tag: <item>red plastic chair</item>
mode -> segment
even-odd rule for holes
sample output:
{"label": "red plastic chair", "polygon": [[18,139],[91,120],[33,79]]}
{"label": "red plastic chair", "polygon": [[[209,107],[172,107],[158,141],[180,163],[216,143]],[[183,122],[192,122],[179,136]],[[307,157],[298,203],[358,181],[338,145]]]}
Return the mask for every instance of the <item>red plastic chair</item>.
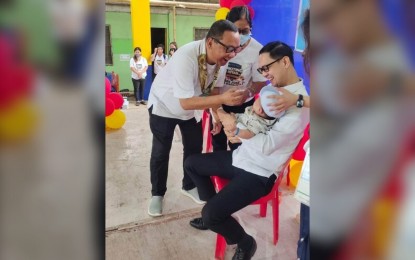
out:
{"label": "red plastic chair", "polygon": [[210,116],[209,110],[204,110],[202,117],[202,123],[203,143],[203,153],[213,152],[212,140],[212,136],[210,132],[210,120],[211,114]]}
{"label": "red plastic chair", "polygon": [[[303,148],[305,144],[310,138],[310,134],[309,132],[310,128],[310,124],[308,124],[304,131],[304,135],[295,149],[293,155],[292,154],[292,159],[299,161],[303,161],[305,157],[305,152]],[[288,170],[286,177],[286,185],[289,186],[290,182],[290,166],[289,163],[287,168]]]}
{"label": "red plastic chair", "polygon": [[[278,177],[271,192],[267,195],[259,199],[250,205],[260,205],[260,217],[266,217],[268,201],[272,201],[272,206],[273,228],[273,244],[276,245],[278,241],[279,235],[279,209],[280,193],[278,188],[282,180],[284,171],[278,176]],[[227,244],[225,238],[218,234],[216,240],[215,259],[224,259]],[[213,175],[212,180],[217,191],[219,191],[230,181],[225,179],[224,179]],[[286,170],[290,160],[288,160],[285,165]]]}
{"label": "red plastic chair", "polygon": [[[276,245],[278,241],[279,235],[279,209],[280,193],[278,189],[284,175],[285,174],[280,174],[277,179],[271,192],[267,195],[259,199],[250,205],[260,205],[260,217],[266,217],[267,211],[267,207],[268,201],[272,200],[273,227],[273,244]],[[205,110],[202,117],[202,128],[203,134],[204,146],[203,153],[212,152],[212,142],[211,144],[212,137],[210,133],[210,113]],[[222,236],[218,234],[216,240],[215,259],[224,259],[226,248],[226,240]],[[217,191],[219,191],[230,181],[213,175],[212,180]],[[284,169],[282,173],[286,172],[287,178],[289,173],[289,167],[290,157],[285,164]],[[307,137],[308,135],[308,126],[306,129]],[[304,145],[305,141],[301,147]]]}

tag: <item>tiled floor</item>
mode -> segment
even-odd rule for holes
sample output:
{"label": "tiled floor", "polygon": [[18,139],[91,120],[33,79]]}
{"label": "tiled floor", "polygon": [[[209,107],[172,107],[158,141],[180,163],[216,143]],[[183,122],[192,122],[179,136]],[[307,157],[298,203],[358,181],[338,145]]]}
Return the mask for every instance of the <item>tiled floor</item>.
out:
{"label": "tiled floor", "polygon": [[[188,225],[189,220],[200,215],[201,207],[180,193],[182,173],[182,146],[179,131],[175,135],[170,157],[168,188],[164,204],[164,216],[160,218],[152,218],[147,215],[147,206],[150,195],[150,186],[149,163],[152,136],[148,124],[148,113],[145,106],[135,106],[133,101],[125,112],[127,120],[123,128],[115,131],[107,131],[106,138],[106,259],[129,259],[160,260],[168,259],[193,260],[214,259],[215,235],[212,231],[198,231]],[[258,206],[249,206],[235,215],[249,233],[255,237],[258,243],[258,250],[253,259],[296,259],[296,246],[299,226],[294,217],[299,212],[299,204],[292,196],[292,190],[282,185],[283,197],[280,207],[280,238],[276,247],[272,243],[272,221],[270,208],[266,218],[260,218]],[[230,259],[233,254],[234,247],[228,247],[225,259]]]}

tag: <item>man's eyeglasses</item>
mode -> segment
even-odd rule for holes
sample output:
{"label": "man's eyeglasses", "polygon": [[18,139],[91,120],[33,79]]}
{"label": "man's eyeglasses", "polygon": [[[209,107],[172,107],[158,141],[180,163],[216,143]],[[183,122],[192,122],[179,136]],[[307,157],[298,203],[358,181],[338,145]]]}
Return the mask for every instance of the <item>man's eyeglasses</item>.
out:
{"label": "man's eyeglasses", "polygon": [[226,53],[230,53],[235,52],[235,54],[239,53],[242,49],[242,47],[240,46],[236,47],[230,46],[228,46],[222,43],[222,42],[215,38],[212,38],[214,41],[218,43],[224,47],[225,47],[225,51]]}
{"label": "man's eyeglasses", "polygon": [[261,75],[264,72],[268,72],[270,67],[271,67],[271,65],[281,60],[283,57],[280,58],[272,62],[257,69],[257,70]]}

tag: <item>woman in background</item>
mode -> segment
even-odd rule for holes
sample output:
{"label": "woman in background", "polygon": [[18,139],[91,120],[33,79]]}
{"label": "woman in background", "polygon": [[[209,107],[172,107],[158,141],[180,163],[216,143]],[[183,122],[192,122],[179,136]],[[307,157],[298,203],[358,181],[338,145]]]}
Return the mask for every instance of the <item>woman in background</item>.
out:
{"label": "woman in background", "polygon": [[136,106],[139,106],[141,102],[141,104],[146,104],[144,100],[144,94],[145,80],[147,73],[146,73],[148,66],[147,60],[141,55],[141,48],[137,46],[134,50],[134,56],[130,61],[130,69],[132,73],[131,75],[134,89],[134,96],[136,99]]}

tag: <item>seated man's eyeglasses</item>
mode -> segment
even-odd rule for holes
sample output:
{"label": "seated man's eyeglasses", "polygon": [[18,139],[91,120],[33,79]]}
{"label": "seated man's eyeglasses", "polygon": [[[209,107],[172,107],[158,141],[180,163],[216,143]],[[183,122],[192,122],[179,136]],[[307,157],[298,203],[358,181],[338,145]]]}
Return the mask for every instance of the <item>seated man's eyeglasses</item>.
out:
{"label": "seated man's eyeglasses", "polygon": [[272,62],[261,67],[256,70],[261,74],[264,72],[269,72],[269,68],[272,67],[270,66],[277,62],[281,60],[283,57],[280,58]]}
{"label": "seated man's eyeglasses", "polygon": [[230,46],[228,46],[222,43],[222,42],[215,38],[212,38],[214,41],[218,43],[224,47],[225,47],[225,52],[228,53],[233,53],[231,52],[239,53],[241,51],[242,47],[240,46],[236,47]]}

